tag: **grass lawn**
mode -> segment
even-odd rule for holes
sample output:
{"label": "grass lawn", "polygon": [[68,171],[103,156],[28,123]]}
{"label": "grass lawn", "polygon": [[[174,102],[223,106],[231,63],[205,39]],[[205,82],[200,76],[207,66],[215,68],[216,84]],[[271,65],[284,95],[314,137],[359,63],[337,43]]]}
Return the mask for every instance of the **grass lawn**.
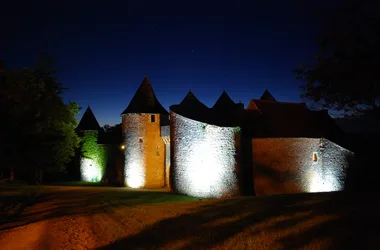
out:
{"label": "grass lawn", "polygon": [[[200,200],[198,198],[172,193],[164,189],[154,190],[131,189],[123,187],[109,187],[105,186],[101,183],[85,182],[66,182],[56,183],[46,186],[28,185],[24,182],[11,182],[0,184],[0,224],[12,220],[18,220],[17,216],[23,212],[24,208],[30,205],[35,204],[39,206],[46,206],[46,218],[50,218],[50,215],[54,217],[56,213],[63,215],[68,215],[80,213],[85,210],[92,211],[102,210],[108,208],[129,207],[148,204],[194,201]],[[50,200],[54,202],[48,206]],[[57,201],[59,201],[59,205],[57,207]]]}
{"label": "grass lawn", "polygon": [[[91,187],[98,188],[93,190],[99,190],[99,192],[94,192],[91,197],[88,198],[89,203],[92,205],[96,205],[98,201],[104,204],[112,203],[113,204],[117,203],[118,206],[125,206],[148,204],[170,202],[174,202],[191,201],[200,200],[199,198],[183,195],[172,193],[167,189],[163,188],[159,189],[133,189],[126,187],[112,187],[105,183],[96,182],[74,181],[67,182],[57,182],[44,186],[47,188],[61,187],[64,189],[65,187],[69,188],[82,187]],[[72,193],[70,192],[66,190],[66,192]]]}
{"label": "grass lawn", "polygon": [[[131,249],[378,249],[378,241],[380,218],[378,213],[380,206],[375,204],[369,198],[374,194],[351,194],[336,192],[338,193],[314,193],[270,196],[264,197],[238,197],[230,199],[226,199],[190,202],[179,203],[175,205],[173,203],[157,204],[140,208],[126,208],[120,207],[114,210],[124,225],[128,225],[124,232],[125,236],[110,244],[106,244],[101,249],[123,249],[127,246]],[[127,214],[131,216],[123,216]]]}
{"label": "grass lawn", "polygon": [[99,182],[95,182],[77,181],[66,181],[64,182],[54,182],[51,184],[47,184],[50,186],[92,186],[96,187],[105,186],[110,186],[105,183]]}

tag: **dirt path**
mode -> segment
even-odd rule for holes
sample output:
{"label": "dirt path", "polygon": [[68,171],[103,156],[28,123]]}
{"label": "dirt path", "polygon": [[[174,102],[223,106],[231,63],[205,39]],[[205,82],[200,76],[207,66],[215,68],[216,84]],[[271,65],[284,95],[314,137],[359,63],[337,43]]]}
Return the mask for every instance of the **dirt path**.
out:
{"label": "dirt path", "polygon": [[122,188],[68,187],[49,187],[47,192],[35,205],[27,207],[18,219],[0,226],[0,249],[101,249],[105,250],[112,249],[377,249],[380,219],[378,213],[379,207],[363,194],[347,197],[343,193],[289,195],[266,197],[244,197],[229,199],[186,202],[162,202],[179,199],[175,195],[163,192],[143,191],[133,191]]}
{"label": "dirt path", "polygon": [[[20,217],[15,220],[0,226],[0,245],[2,250],[8,249],[12,250],[21,249],[91,249],[105,246],[134,233],[137,233],[146,226],[160,219],[175,216],[176,212],[169,212],[176,207],[172,205],[166,205],[163,212],[160,204],[153,204],[163,201],[168,197],[161,197],[161,193],[165,195],[171,195],[162,190],[144,192],[118,188],[76,187],[48,187],[45,193],[37,203],[25,208]],[[186,210],[192,206],[186,205]]]}

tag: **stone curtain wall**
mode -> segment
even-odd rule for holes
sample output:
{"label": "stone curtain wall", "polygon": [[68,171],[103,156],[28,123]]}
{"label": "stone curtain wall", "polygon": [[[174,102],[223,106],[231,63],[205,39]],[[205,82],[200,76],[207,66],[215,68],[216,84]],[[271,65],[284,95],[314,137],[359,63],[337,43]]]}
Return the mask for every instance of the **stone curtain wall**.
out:
{"label": "stone curtain wall", "polygon": [[254,187],[256,195],[267,195],[287,193],[308,192],[310,184],[309,178],[307,176],[312,173],[314,168],[316,169],[321,168],[322,164],[320,159],[316,162],[313,161],[313,153],[318,151],[319,143],[319,139],[299,138],[261,138],[252,140],[253,171],[254,179]]}
{"label": "stone curtain wall", "polygon": [[170,125],[165,125],[167,126],[161,126],[161,137],[165,144],[165,187],[170,187]]}
{"label": "stone curtain wall", "polygon": [[165,144],[165,187],[169,187],[170,189],[170,142],[169,144]]}
{"label": "stone curtain wall", "polygon": [[124,166],[125,182],[127,186],[134,188],[158,188],[164,186],[164,172],[165,150],[165,146],[160,136],[160,115],[155,113],[155,122],[151,122],[151,114],[128,114],[123,116],[123,122],[122,126],[123,130],[123,135],[125,147],[125,159]]}
{"label": "stone curtain wall", "polygon": [[172,189],[177,192],[197,197],[212,198],[231,196],[239,194],[238,172],[240,149],[240,134],[235,128],[229,127],[221,127],[207,124],[190,119],[180,115],[171,110],[171,123],[170,127],[171,131],[171,163],[170,184]]}
{"label": "stone curtain wall", "polygon": [[[253,168],[254,186],[256,195],[267,195],[288,193],[311,192],[335,191],[343,189],[345,174],[345,169],[349,164],[346,158],[346,154],[351,154],[350,152],[329,141],[324,139],[304,138],[261,138],[252,140]],[[324,140],[326,148],[321,147]],[[316,162],[313,155],[316,154]]]}
{"label": "stone curtain wall", "polygon": [[100,144],[102,145],[98,145],[103,149],[106,154],[106,158],[105,171],[103,178],[109,184],[117,185],[120,186],[124,184],[124,160],[123,162],[124,156],[124,150],[121,149],[120,144]]}
{"label": "stone curtain wall", "polygon": [[322,159],[324,168],[319,173],[320,179],[322,179],[322,185],[317,184],[313,187],[318,191],[341,190],[345,188],[345,182],[347,177],[348,167],[352,166],[354,158],[354,154],[350,151],[326,139],[321,139],[322,153]]}
{"label": "stone curtain wall", "polygon": [[165,125],[167,126],[161,126],[161,137],[165,138],[168,137],[170,138],[170,125]]}

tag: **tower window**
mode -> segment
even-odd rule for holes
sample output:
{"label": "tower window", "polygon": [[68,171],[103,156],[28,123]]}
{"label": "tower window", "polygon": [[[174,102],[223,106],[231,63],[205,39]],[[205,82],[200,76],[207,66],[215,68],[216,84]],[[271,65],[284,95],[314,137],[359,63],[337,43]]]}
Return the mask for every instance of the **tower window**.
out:
{"label": "tower window", "polygon": [[155,115],[151,115],[151,121],[152,123],[155,122]]}
{"label": "tower window", "polygon": [[143,142],[143,138],[141,137],[139,137],[139,142],[142,143]]}
{"label": "tower window", "polygon": [[313,153],[313,160],[314,162],[318,161],[317,153]]}

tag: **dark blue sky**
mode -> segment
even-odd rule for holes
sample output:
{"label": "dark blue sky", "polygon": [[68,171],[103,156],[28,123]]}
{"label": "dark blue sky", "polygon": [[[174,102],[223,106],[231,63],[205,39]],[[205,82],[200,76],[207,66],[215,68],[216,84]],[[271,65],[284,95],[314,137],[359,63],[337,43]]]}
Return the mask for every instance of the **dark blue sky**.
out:
{"label": "dark blue sky", "polygon": [[91,106],[101,125],[121,122],[120,113],[126,108],[144,76],[148,76],[161,103],[168,109],[170,105],[179,103],[190,88],[207,106],[212,106],[224,88],[234,101],[242,101],[246,106],[251,98],[258,98],[267,87],[277,99],[283,101],[300,101],[298,84],[292,71],[301,61],[310,60],[316,48],[315,37],[319,25],[313,12],[329,7],[328,1],[275,0],[259,1],[142,1],[77,1],[56,2],[52,1],[15,1],[12,5],[5,6],[1,22],[4,36],[0,41],[0,56],[9,67],[32,65],[41,52],[48,53],[55,58],[60,69],[59,79],[69,90],[64,94],[65,100],[77,101],[83,108]]}

